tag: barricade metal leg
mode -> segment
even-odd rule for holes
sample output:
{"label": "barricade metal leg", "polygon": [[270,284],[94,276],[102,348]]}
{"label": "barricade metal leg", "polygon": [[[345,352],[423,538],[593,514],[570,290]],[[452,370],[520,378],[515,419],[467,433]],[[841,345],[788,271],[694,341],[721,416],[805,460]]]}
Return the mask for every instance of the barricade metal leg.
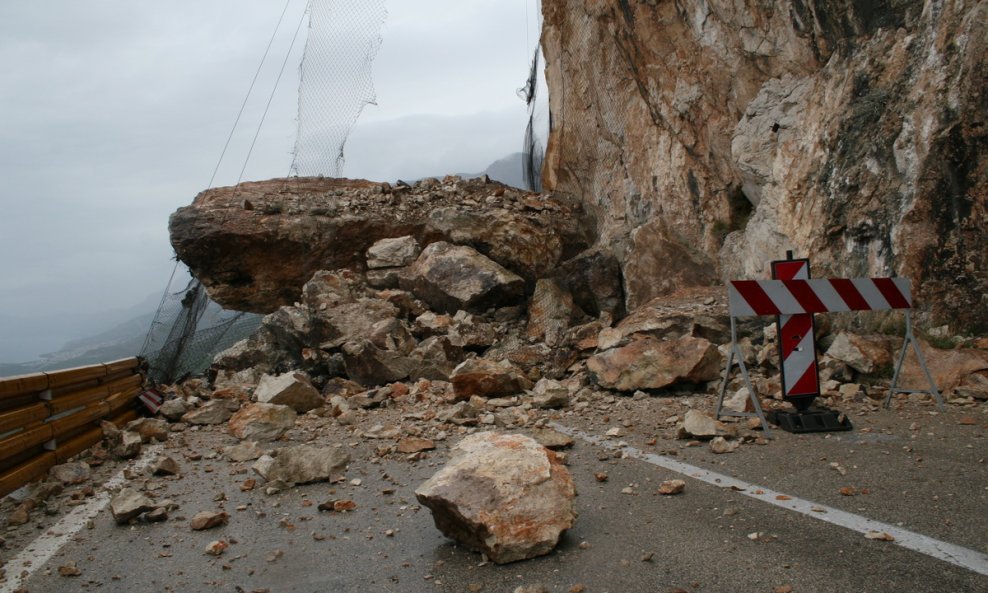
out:
{"label": "barricade metal leg", "polygon": [[[757,394],[752,384],[741,352],[737,342],[735,317],[731,316],[731,345],[716,408],[716,420],[724,416],[731,417],[757,417],[761,422],[763,430],[766,436],[770,435],[770,428],[761,408]],[[749,393],[749,398],[753,405],[754,413],[746,412],[723,411],[723,402],[729,380],[735,356],[739,365],[745,385]]]}
{"label": "barricade metal leg", "polygon": [[724,373],[722,377],[722,384],[720,389],[716,411],[716,416],[718,420],[721,415],[721,411],[723,406],[723,402],[730,376],[730,372],[732,368],[735,354],[735,344],[732,342],[727,361]]}
{"label": "barricade metal leg", "polygon": [[[894,372],[890,388],[885,400],[884,407],[889,408],[894,394],[901,393],[927,393],[934,397],[940,412],[945,410],[944,402],[926,364],[918,343],[912,332],[910,309],[905,309],[906,328],[904,339]],[[912,345],[917,357],[920,366],[929,384],[929,389],[925,390],[897,389],[897,383],[909,345]]]}

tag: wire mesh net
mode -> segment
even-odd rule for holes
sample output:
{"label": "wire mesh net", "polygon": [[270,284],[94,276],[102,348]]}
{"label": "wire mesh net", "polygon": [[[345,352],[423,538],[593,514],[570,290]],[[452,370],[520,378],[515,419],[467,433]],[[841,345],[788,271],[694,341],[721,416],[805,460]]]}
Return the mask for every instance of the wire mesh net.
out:
{"label": "wire mesh net", "polygon": [[[344,146],[348,135],[365,105],[375,103],[371,66],[382,42],[381,30],[386,17],[385,0],[310,0],[308,36],[300,70],[297,134],[291,173],[298,176],[339,176],[344,162]],[[187,279],[186,274],[173,274],[151,326],[141,353],[148,363],[150,378],[158,383],[171,383],[205,370],[218,353],[251,334],[261,325],[261,315],[225,310],[210,299],[196,278]],[[548,98],[541,48],[536,46],[526,81],[518,95],[527,103],[529,116],[524,138],[524,174],[530,190],[541,191],[541,169],[550,126]],[[183,264],[175,269],[189,272]],[[541,6],[537,7],[541,29]]]}
{"label": "wire mesh net", "polygon": [[382,41],[381,30],[387,14],[384,0],[311,0],[307,43],[301,67],[298,101],[298,124],[292,174],[302,176],[324,175],[339,177],[344,161],[343,146],[349,133],[365,105],[374,103],[375,95],[371,67]]}
{"label": "wire mesh net", "polygon": [[[200,373],[208,367],[215,355],[254,332],[260,325],[262,316],[256,314],[225,310],[209,298],[204,287],[194,278],[188,279],[187,270],[184,265],[179,265],[161,301],[140,354],[148,362],[148,377],[157,384],[173,383],[188,375]],[[187,274],[177,274],[181,269]]]}
{"label": "wire mesh net", "polygon": [[551,124],[549,114],[548,89],[545,80],[541,46],[539,44],[534,52],[525,86],[519,90],[519,94],[527,104],[529,117],[525,132],[523,151],[523,173],[528,189],[538,192],[542,191],[541,174],[547,140]]}

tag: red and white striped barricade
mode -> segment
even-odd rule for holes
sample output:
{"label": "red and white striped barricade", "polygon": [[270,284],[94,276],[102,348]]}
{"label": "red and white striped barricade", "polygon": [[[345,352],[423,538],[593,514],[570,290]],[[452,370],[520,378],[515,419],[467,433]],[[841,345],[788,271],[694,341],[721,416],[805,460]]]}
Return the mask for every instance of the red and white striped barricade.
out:
{"label": "red and white striped barricade", "polygon": [[159,410],[165,398],[162,395],[157,389],[151,388],[141,393],[138,397],[138,399],[143,406],[152,414],[156,414]]}
{"label": "red and white striped barricade", "polygon": [[[912,332],[910,312],[912,305],[909,279],[903,278],[807,279],[795,279],[735,280],[728,283],[728,295],[732,342],[717,408],[717,418],[724,416],[758,416],[767,429],[767,424],[745,366],[737,341],[735,319],[739,317],[758,316],[772,316],[783,317],[803,314],[900,309],[905,311],[906,328],[902,349],[898,358],[885,406],[889,406],[892,396],[897,393],[928,393],[934,397],[939,407],[943,410],[943,402],[935,383],[928,370],[919,345]],[[735,356],[755,410],[755,414],[723,411],[723,400]],[[928,390],[898,389],[897,384],[907,349],[911,343],[930,386]],[[813,381],[817,382],[815,363],[811,366],[797,356],[788,377],[783,373],[783,382],[792,388],[794,396],[805,395],[798,392],[810,382],[800,374],[800,369],[814,373]],[[800,337],[799,343],[813,339],[811,323],[809,329],[802,333],[795,328],[788,334],[791,341],[795,335]],[[785,374],[787,344],[779,344],[783,357],[783,369]]]}
{"label": "red and white striped barricade", "polygon": [[[781,364],[781,377],[783,398],[793,404],[798,411],[807,410],[815,398],[820,395],[817,360],[815,344],[815,325],[812,313],[778,315],[777,332]],[[809,259],[790,259],[771,262],[772,278],[782,280],[808,280],[810,276]]]}

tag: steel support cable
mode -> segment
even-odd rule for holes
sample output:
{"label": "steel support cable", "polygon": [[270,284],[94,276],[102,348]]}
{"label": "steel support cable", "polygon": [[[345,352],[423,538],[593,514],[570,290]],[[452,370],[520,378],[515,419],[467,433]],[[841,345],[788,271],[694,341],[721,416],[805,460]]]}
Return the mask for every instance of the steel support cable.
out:
{"label": "steel support cable", "polygon": [[[286,0],[285,4],[274,29],[257,68],[222,150],[206,189],[212,188],[214,181],[246,107],[268,55],[292,0]],[[156,324],[160,323],[158,319],[167,297],[180,261],[176,258],[176,262],[171,273],[170,278],[159,303],[156,315],[152,322],[141,349],[141,355],[147,354]]]}
{"label": "steel support cable", "polygon": [[305,18],[307,11],[303,11],[297,26],[290,45],[287,51],[277,78],[271,92],[246,157],[236,185],[239,186],[241,182],[248,163],[276,92],[282,78],[285,68],[290,57]]}
{"label": "steel support cable", "polygon": [[169,289],[171,287],[174,277],[180,262],[176,257],[176,262],[171,273],[169,280],[163,293],[154,317],[152,320],[149,330],[146,336],[140,352],[141,357],[146,354],[154,331],[155,325],[159,323],[159,318],[162,309],[167,298]]}
{"label": "steel support cable", "polygon": [[236,129],[243,114],[246,106],[258,79],[263,66],[266,60],[291,1],[287,0],[255,73],[246,95],[243,101],[234,123],[227,138],[216,166],[208,184],[207,189],[212,188],[214,181]]}
{"label": "steel support cable", "polygon": [[[281,9],[281,13],[278,17],[278,21],[275,25],[270,38],[259,63],[258,63],[249,87],[235,119],[221,151],[212,175],[209,179],[209,183],[206,187],[206,189],[213,187],[213,183],[226,155],[226,151],[230,148],[230,143],[233,139],[233,135],[240,124],[240,119],[243,115],[257,82],[269,54],[280,29],[292,0],[285,0],[285,6]],[[158,302],[158,308],[149,328],[147,334],[144,338],[144,343],[141,347],[141,356],[149,354],[148,349],[151,345],[151,342],[154,335],[155,328],[162,323],[160,320],[162,310],[168,297],[168,292],[175,278],[175,274],[181,261],[176,256],[175,264],[172,268],[172,272],[164,291],[161,296],[161,301]]]}

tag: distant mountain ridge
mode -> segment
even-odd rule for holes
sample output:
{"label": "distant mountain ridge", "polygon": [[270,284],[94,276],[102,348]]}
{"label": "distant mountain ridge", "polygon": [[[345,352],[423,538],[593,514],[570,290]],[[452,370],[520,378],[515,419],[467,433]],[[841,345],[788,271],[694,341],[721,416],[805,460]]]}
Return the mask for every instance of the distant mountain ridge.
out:
{"label": "distant mountain ridge", "polygon": [[110,329],[91,336],[72,340],[56,352],[43,355],[36,361],[17,363],[0,363],[0,377],[46,371],[98,363],[137,355],[142,347],[155,312],[149,312],[134,317],[116,325]]}
{"label": "distant mountain ridge", "polygon": [[474,178],[486,174],[491,179],[507,185],[521,189],[527,189],[524,174],[524,168],[523,164],[524,154],[520,152],[516,152],[506,156],[492,163],[482,173],[464,174],[458,175],[465,178]]}

